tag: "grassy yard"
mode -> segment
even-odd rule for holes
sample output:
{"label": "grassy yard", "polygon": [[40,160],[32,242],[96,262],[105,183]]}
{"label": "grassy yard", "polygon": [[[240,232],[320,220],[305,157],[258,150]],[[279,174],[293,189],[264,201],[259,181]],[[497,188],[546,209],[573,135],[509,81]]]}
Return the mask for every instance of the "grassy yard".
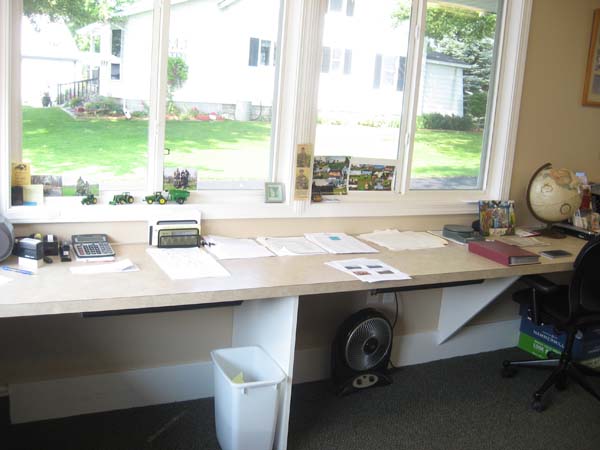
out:
{"label": "grassy yard", "polygon": [[[34,174],[57,174],[85,172],[98,174],[99,181],[106,181],[104,177],[125,177],[145,169],[148,137],[148,122],[143,120],[74,119],[59,108],[25,108],[23,112],[23,148],[24,160],[32,162]],[[199,179],[222,179],[225,171],[234,176],[253,174],[255,179],[265,179],[268,164],[270,132],[270,123],[225,121],[221,122],[169,121],[166,128],[166,146],[171,152],[165,159],[165,165],[170,167],[183,166],[197,168]],[[416,136],[415,154],[413,160],[413,176],[422,178],[433,177],[474,176],[478,175],[482,138],[481,133],[420,130]],[[380,141],[393,141],[393,136],[386,129],[367,130],[376,139],[367,139],[369,147],[377,146],[377,136],[384,136]]]}

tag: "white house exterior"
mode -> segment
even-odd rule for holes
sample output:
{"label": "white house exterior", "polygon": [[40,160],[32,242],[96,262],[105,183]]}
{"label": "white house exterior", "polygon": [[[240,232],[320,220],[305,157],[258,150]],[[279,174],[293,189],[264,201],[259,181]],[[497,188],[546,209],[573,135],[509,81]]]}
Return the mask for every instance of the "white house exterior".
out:
{"label": "white house exterior", "polygon": [[[203,113],[216,112],[234,115],[235,108],[251,103],[254,108],[272,106],[274,86],[279,0],[172,0],[169,48],[170,55],[183,57],[189,68],[188,79],[174,94],[173,100],[185,109],[195,106]],[[321,114],[333,113],[337,115],[359,110],[364,115],[393,115],[402,103],[405,56],[407,52],[407,23],[393,27],[389,12],[394,1],[337,0],[343,7],[340,12],[330,10],[326,17],[321,83],[319,89]],[[124,12],[121,27],[91,26],[81,32],[99,36],[101,45],[97,54],[92,47],[87,62],[99,68],[100,94],[122,99],[129,110],[139,110],[148,99],[152,10],[152,2],[141,0]],[[437,112],[463,116],[463,69],[469,66],[441,55],[435,55],[427,59],[422,72],[421,89],[423,94],[419,112]],[[118,40],[120,52],[114,51]],[[339,93],[351,92],[352,96]]]}
{"label": "white house exterior", "polygon": [[35,18],[35,25],[29,18],[23,18],[21,32],[22,84],[21,96],[23,104],[36,107],[42,106],[42,97],[45,92],[49,93],[52,99],[55,95],[57,85],[79,79],[81,75],[81,67],[79,63],[80,56],[74,40],[67,26],[59,22],[53,23],[41,16]]}

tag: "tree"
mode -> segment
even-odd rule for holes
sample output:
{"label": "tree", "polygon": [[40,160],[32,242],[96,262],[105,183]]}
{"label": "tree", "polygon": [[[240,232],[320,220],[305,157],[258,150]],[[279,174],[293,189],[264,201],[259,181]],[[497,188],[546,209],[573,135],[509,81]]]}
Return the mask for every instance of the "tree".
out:
{"label": "tree", "polygon": [[[464,105],[466,113],[478,118],[483,118],[485,114],[493,56],[494,37],[496,26],[497,14],[489,12],[480,12],[473,9],[445,4],[441,5],[429,5],[426,12],[426,26],[427,52],[439,52],[457,59],[469,65],[463,72]],[[397,23],[410,19],[410,4],[405,0],[400,0],[397,9],[392,16]]]}
{"label": "tree", "polygon": [[91,23],[112,21],[113,17],[126,5],[135,0],[23,0],[23,5],[24,15],[35,21],[35,17],[39,15],[47,16],[52,21],[64,21],[69,27],[73,31]]}
{"label": "tree", "polygon": [[169,57],[167,64],[167,93],[168,99],[167,110],[169,114],[173,114],[177,113],[177,109],[173,101],[173,95],[176,90],[181,88],[187,79],[188,75],[189,66],[182,57],[176,56],[178,57]]}

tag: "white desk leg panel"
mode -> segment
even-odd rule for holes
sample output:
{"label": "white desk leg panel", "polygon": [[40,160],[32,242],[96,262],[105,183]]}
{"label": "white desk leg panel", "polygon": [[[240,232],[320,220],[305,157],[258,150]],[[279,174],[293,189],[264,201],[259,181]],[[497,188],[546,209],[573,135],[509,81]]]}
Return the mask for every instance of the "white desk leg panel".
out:
{"label": "white desk leg panel", "polygon": [[438,324],[438,344],[444,343],[478,313],[488,305],[507,288],[519,278],[519,276],[486,280],[480,284],[443,288],[441,306]]}
{"label": "white desk leg panel", "polygon": [[265,349],[284,371],[287,376],[280,388],[278,423],[275,435],[274,448],[278,450],[286,450],[287,443],[293,371],[298,305],[298,297],[283,297],[271,299],[246,301],[238,307],[234,308],[232,346],[258,345]]}

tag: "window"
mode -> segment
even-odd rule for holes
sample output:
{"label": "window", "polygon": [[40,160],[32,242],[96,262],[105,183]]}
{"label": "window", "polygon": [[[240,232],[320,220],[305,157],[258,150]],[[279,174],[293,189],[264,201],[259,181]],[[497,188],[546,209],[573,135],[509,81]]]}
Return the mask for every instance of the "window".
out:
{"label": "window", "polygon": [[119,80],[121,79],[120,68],[120,64],[116,63],[111,63],[111,80]]}
{"label": "window", "polygon": [[[89,184],[106,204],[113,194],[129,189],[137,198],[164,187],[175,187],[177,171],[186,173],[191,202],[201,202],[210,217],[269,217],[276,208],[278,216],[392,215],[475,211],[468,200],[506,197],[514,137],[513,115],[519,108],[519,88],[523,75],[524,41],[531,1],[473,0],[328,1],[325,13],[322,1],[261,0],[241,0],[234,2],[162,2],[162,9],[147,1],[109,2],[108,17],[93,16],[81,23],[81,11],[59,11],[54,20],[28,12],[31,2],[0,2],[0,39],[9,44],[0,47],[0,180],[10,180],[9,162],[29,162],[34,180],[51,180],[63,197],[46,196],[42,202],[62,218],[80,215],[78,198],[64,199]],[[386,177],[395,168],[390,192],[350,193],[338,202],[326,202],[296,209],[289,204],[263,206],[261,191],[266,180],[293,185],[294,149],[298,143],[313,143],[316,154],[385,161]],[[0,208],[9,218],[45,220],[49,212],[11,203],[10,186],[0,185]],[[195,193],[196,189],[222,189],[218,192]],[[110,207],[105,217],[116,217]],[[229,29],[227,39],[218,36]]]}
{"label": "window", "polygon": [[111,54],[116,57],[120,57],[121,55],[122,39],[122,30],[118,29],[114,29],[112,30],[111,41]]}
{"label": "window", "polygon": [[322,52],[321,73],[343,73],[346,75],[350,74],[352,70],[352,50],[347,49],[323,47]]}
{"label": "window", "polygon": [[[328,5],[328,12],[335,12],[339,13],[343,11],[345,12],[346,16],[354,16],[354,10],[355,0],[329,0]],[[345,3],[345,8],[343,7]]]}
{"label": "window", "polygon": [[248,65],[256,67],[260,64],[262,66],[267,66],[271,64],[271,44],[272,44],[270,40],[263,40],[256,38],[250,38],[249,61]]}
{"label": "window", "polygon": [[375,59],[375,66],[373,86],[376,89],[382,89],[402,91],[404,90],[405,69],[406,63],[406,57],[383,56],[378,54]]}

